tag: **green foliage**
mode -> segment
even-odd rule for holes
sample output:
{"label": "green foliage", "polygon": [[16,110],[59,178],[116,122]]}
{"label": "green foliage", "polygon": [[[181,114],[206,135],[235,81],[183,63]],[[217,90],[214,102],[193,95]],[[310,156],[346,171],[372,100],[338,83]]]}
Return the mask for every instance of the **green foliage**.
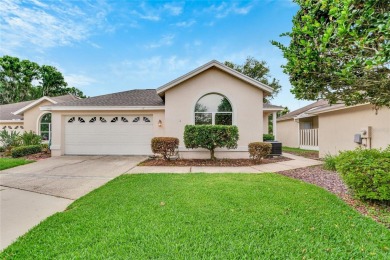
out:
{"label": "green foliage", "polygon": [[36,63],[28,60],[19,60],[19,58],[6,55],[0,58],[0,104],[6,104],[19,102],[37,99],[44,96],[57,96],[71,94],[81,97],[85,97],[81,91],[73,87],[68,87],[62,74],[55,67],[44,65],[40,66]]}
{"label": "green foliage", "polygon": [[258,162],[259,162],[264,158],[270,154],[272,149],[272,144],[268,143],[260,142],[253,142],[248,145],[248,149],[250,156],[250,158]]}
{"label": "green foliage", "polygon": [[27,146],[22,146],[16,147],[11,149],[11,154],[13,158],[16,158],[32,154],[38,153],[42,151],[42,146],[40,145],[31,145]]}
{"label": "green foliage", "polygon": [[390,6],[389,1],[365,0],[350,0],[342,1],[336,0],[316,1],[294,0],[301,7],[293,19],[293,27],[291,32],[283,34],[281,36],[289,36],[291,40],[288,47],[275,41],[271,42],[281,49],[288,62],[284,67],[284,72],[290,75],[290,81],[293,86],[292,93],[299,99],[315,100],[320,99],[326,99],[333,103],[342,101],[349,105],[361,104],[368,102],[377,106],[390,106]]}
{"label": "green foliage", "polygon": [[332,171],[336,171],[336,163],[337,157],[329,154],[327,154],[324,159],[324,163],[323,165],[324,169]]}
{"label": "green foliage", "polygon": [[225,147],[229,149],[235,149],[237,146],[237,142],[239,138],[239,135],[237,126],[213,125],[186,125],[184,133],[184,141],[186,148],[192,148],[190,149],[199,148],[204,148],[210,150],[210,157],[213,161],[215,159],[214,152],[217,147],[221,148]]}
{"label": "green foliage", "polygon": [[273,141],[274,139],[274,135],[272,134],[263,134],[263,141]]}
{"label": "green foliage", "polygon": [[358,198],[385,201],[390,201],[390,148],[382,151],[377,149],[358,149],[351,151],[340,152],[336,159],[336,168],[349,188],[353,191],[354,195]]}
{"label": "green foliage", "polygon": [[160,154],[163,156],[164,160],[169,160],[171,156],[173,156],[175,153],[179,145],[179,140],[178,138],[170,137],[153,137],[151,141],[151,148],[154,154]]}
{"label": "green foliage", "polygon": [[260,61],[252,57],[247,57],[247,58],[243,65],[235,64],[229,61],[225,61],[225,65],[249,77],[269,86],[273,88],[273,93],[270,94],[270,96],[264,98],[264,102],[268,102],[268,101],[276,96],[280,91],[282,87],[277,79],[273,78],[271,79],[270,71],[265,61]]}
{"label": "green foliage", "polygon": [[0,158],[0,170],[3,170],[11,168],[22,165],[34,162],[35,161],[29,160],[28,160],[21,158],[16,158],[18,159],[12,158]]}
{"label": "green foliage", "polygon": [[1,146],[0,147],[0,153],[5,152],[5,147]]}
{"label": "green foliage", "polygon": [[0,132],[0,142],[3,147],[7,150],[10,147],[20,146],[20,135],[19,133],[15,131],[12,131],[8,132],[7,130],[3,130],[1,131]]}
{"label": "green foliage", "polygon": [[42,139],[40,138],[42,137],[36,134],[32,131],[28,132],[24,132],[21,136],[20,134],[20,140],[22,145],[27,146],[33,145],[37,145],[41,144]]}

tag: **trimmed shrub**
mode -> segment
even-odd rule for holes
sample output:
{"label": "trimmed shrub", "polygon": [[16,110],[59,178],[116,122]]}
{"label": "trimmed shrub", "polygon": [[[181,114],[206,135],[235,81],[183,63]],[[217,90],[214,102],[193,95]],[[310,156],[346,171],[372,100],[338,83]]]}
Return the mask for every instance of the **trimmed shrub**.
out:
{"label": "trimmed shrub", "polygon": [[0,147],[0,152],[5,152],[5,147],[1,146]]}
{"label": "trimmed shrub", "polygon": [[270,134],[263,134],[263,141],[274,141],[275,138],[274,135]]}
{"label": "trimmed shrub", "polygon": [[21,142],[24,146],[37,145],[41,144],[42,139],[41,136],[40,136],[36,134],[32,131],[28,131],[30,132],[24,132],[20,137]]}
{"label": "trimmed shrub", "polygon": [[384,201],[390,201],[390,150],[388,147],[386,150],[370,149],[358,149],[350,151],[341,152],[339,156],[336,159],[336,169],[341,175],[346,184],[353,192],[356,197],[362,199],[368,199]]}
{"label": "trimmed shrub", "polygon": [[210,151],[210,159],[215,160],[215,149],[224,147],[228,149],[233,149],[237,148],[237,142],[239,138],[238,128],[237,126],[215,125],[186,125],[184,132],[184,139],[185,147],[193,149],[196,148],[204,148]]}
{"label": "trimmed shrub", "polygon": [[24,156],[41,152],[42,148],[42,146],[40,145],[32,145],[28,146],[22,146],[16,147],[11,150],[11,154],[13,158],[21,157]]}
{"label": "trimmed shrub", "polygon": [[258,142],[253,142],[248,144],[248,149],[250,156],[251,159],[257,161],[255,162],[260,162],[261,160],[262,159],[270,154],[272,149],[272,145],[270,143]]}
{"label": "trimmed shrub", "polygon": [[171,156],[172,156],[176,153],[175,152],[179,145],[179,140],[178,138],[170,137],[156,137],[151,139],[151,148],[154,154],[160,154],[163,156],[164,160],[169,160]]}
{"label": "trimmed shrub", "polygon": [[327,170],[334,171],[336,171],[336,164],[337,156],[333,156],[329,154],[327,154],[324,158],[324,163],[323,168]]}

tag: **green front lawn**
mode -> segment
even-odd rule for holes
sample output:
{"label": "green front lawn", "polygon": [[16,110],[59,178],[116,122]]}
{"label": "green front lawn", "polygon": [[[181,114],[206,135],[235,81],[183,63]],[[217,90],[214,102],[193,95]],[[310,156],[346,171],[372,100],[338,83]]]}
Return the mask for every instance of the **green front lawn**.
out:
{"label": "green front lawn", "polygon": [[301,156],[312,159],[318,159],[319,157],[319,153],[318,151],[308,150],[297,148],[283,146],[282,149],[283,152],[285,152],[300,156]]}
{"label": "green front lawn", "polygon": [[0,259],[88,259],[92,258],[107,259],[154,259],[158,258],[171,259],[244,259],[389,259],[390,231],[372,220],[359,214],[334,195],[316,186],[275,174],[148,174],[146,175],[127,175],[121,176],[73,203],[65,212],[56,214],[40,224],[0,254]]}
{"label": "green front lawn", "polygon": [[18,159],[10,158],[0,158],[0,170],[4,170],[10,168],[34,162],[35,161],[25,159],[17,158]]}

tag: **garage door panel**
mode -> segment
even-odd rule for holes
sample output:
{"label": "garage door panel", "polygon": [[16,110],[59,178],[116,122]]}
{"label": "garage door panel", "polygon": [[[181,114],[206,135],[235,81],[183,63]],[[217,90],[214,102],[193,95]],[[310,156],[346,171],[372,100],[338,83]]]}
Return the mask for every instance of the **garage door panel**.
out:
{"label": "garage door panel", "polygon": [[128,155],[132,154],[139,155],[151,154],[150,141],[153,136],[153,131],[152,116],[148,115],[126,116],[107,115],[103,116],[97,115],[95,116],[70,116],[65,119],[65,154],[93,154],[91,155],[102,154]]}

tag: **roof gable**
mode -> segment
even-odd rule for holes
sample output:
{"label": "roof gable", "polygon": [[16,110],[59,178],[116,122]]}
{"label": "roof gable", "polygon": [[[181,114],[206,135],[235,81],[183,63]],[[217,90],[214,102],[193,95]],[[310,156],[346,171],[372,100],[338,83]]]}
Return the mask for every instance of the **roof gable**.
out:
{"label": "roof gable", "polygon": [[165,92],[170,89],[189,79],[194,77],[209,69],[214,67],[219,69],[226,73],[227,73],[234,77],[239,79],[253,86],[258,88],[267,93],[272,93],[273,89],[269,86],[251,78],[230,68],[223,64],[215,60],[213,60],[180,77],[158,88],[157,89],[157,94],[164,97]]}

